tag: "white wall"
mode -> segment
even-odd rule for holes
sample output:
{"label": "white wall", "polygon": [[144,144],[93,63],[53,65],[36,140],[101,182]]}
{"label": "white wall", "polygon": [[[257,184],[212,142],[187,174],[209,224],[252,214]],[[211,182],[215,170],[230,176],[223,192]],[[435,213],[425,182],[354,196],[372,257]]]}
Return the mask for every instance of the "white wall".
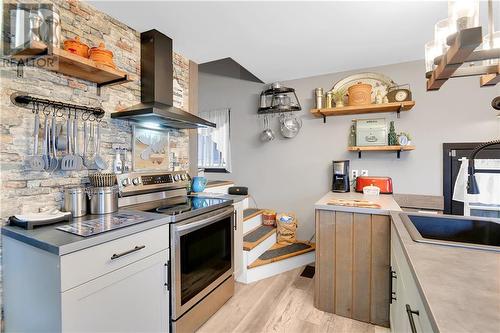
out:
{"label": "white wall", "polygon": [[[297,212],[299,219],[299,239],[309,239],[314,233],[314,217],[313,204],[331,188],[331,161],[337,159],[351,159],[351,169],[368,169],[370,175],[390,176],[393,180],[395,192],[436,195],[442,195],[442,142],[468,142],[485,141],[500,137],[499,120],[490,104],[493,97],[500,95],[500,87],[479,88],[479,77],[451,79],[439,91],[429,92],[425,91],[424,61],[409,62],[348,72],[330,74],[284,82],[286,86],[295,88],[303,108],[299,114],[303,121],[303,128],[295,139],[279,139],[263,144],[258,139],[263,124],[257,115],[258,97],[263,85],[245,81],[200,73],[200,110],[223,107],[231,107],[231,133],[233,173],[225,175],[219,174],[206,175],[211,179],[232,179],[239,185],[246,185],[260,207]],[[355,72],[377,72],[385,74],[399,84],[410,83],[416,106],[409,112],[402,112],[400,120],[393,114],[358,115],[358,118],[384,117],[388,120],[395,120],[396,131],[404,131],[412,134],[416,151],[402,153],[401,159],[397,159],[395,153],[364,153],[362,159],[357,159],[357,154],[346,151],[349,128],[353,116],[329,117],[324,125],[321,119],[311,117],[309,111],[314,102],[313,90],[318,86],[329,90],[335,82]],[[272,122],[274,130],[278,132],[278,121],[276,117]]]}

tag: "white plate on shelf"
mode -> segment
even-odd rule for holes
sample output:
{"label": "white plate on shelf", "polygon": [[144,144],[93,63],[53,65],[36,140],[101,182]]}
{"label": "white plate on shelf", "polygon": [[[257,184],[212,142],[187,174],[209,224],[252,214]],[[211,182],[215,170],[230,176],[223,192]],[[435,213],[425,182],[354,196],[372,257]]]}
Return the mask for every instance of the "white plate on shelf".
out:
{"label": "white plate on shelf", "polygon": [[345,78],[339,81],[330,89],[334,92],[338,90],[344,90],[347,95],[349,87],[359,82],[372,85],[371,99],[373,104],[375,102],[375,98],[378,92],[381,92],[382,96],[386,95],[390,87],[397,85],[392,79],[382,74],[378,73],[371,73],[369,72],[365,73],[361,73],[352,75]]}

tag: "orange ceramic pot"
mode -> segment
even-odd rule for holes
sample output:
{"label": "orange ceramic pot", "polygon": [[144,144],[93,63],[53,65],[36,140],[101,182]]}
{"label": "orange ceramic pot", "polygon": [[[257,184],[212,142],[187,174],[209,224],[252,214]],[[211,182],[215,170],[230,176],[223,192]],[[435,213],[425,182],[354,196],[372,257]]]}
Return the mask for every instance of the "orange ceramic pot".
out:
{"label": "orange ceramic pot", "polygon": [[348,88],[348,106],[355,106],[366,105],[371,104],[371,99],[372,85],[359,82]]}
{"label": "orange ceramic pot", "polygon": [[73,39],[71,39],[64,41],[64,50],[68,51],[74,54],[81,56],[85,58],[89,58],[89,47],[85,44],[81,42],[80,41],[80,36],[79,38],[78,36]]}
{"label": "orange ceramic pot", "polygon": [[100,43],[98,47],[94,47],[90,49],[90,59],[98,63],[114,68],[116,67],[113,61],[113,53],[109,50],[106,49],[104,43]]}

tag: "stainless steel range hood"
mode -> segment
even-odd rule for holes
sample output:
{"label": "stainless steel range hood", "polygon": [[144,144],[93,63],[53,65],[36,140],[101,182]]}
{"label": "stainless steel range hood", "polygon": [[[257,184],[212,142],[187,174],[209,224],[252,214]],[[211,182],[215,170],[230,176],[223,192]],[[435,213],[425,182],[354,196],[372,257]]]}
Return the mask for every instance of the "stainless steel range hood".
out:
{"label": "stainless steel range hood", "polygon": [[186,129],[189,128],[212,127],[217,127],[214,123],[210,122],[183,110],[173,106],[173,72],[172,49],[172,39],[156,30],[150,30],[145,32],[141,33],[141,103],[137,104],[118,112],[112,113],[110,117],[120,119],[126,119],[141,124],[158,127]]}

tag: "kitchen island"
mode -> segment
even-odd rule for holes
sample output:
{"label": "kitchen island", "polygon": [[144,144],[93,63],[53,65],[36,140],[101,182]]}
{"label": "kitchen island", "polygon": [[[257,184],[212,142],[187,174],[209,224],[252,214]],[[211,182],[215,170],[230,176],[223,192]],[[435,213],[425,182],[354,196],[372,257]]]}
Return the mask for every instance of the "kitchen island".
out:
{"label": "kitchen island", "polygon": [[[400,218],[401,209],[390,194],[377,197],[367,197],[360,193],[333,193],[329,192],[315,204],[316,216],[316,268],[314,302],[318,309],[363,321],[391,327],[392,332],[409,332],[414,327],[417,332],[497,332],[500,325],[500,256],[499,252],[420,243],[414,242]],[[378,204],[381,208],[366,208],[331,205],[327,203],[337,199],[348,200],[366,200]]]}
{"label": "kitchen island", "polygon": [[[316,246],[315,305],[318,309],[362,321],[389,327],[390,270],[390,211],[401,210],[391,195],[382,195],[375,197],[353,192],[347,193],[336,193],[330,192],[322,198],[315,204],[316,214]],[[330,203],[356,200],[358,204],[377,206],[378,207],[358,207],[334,205]]]}

